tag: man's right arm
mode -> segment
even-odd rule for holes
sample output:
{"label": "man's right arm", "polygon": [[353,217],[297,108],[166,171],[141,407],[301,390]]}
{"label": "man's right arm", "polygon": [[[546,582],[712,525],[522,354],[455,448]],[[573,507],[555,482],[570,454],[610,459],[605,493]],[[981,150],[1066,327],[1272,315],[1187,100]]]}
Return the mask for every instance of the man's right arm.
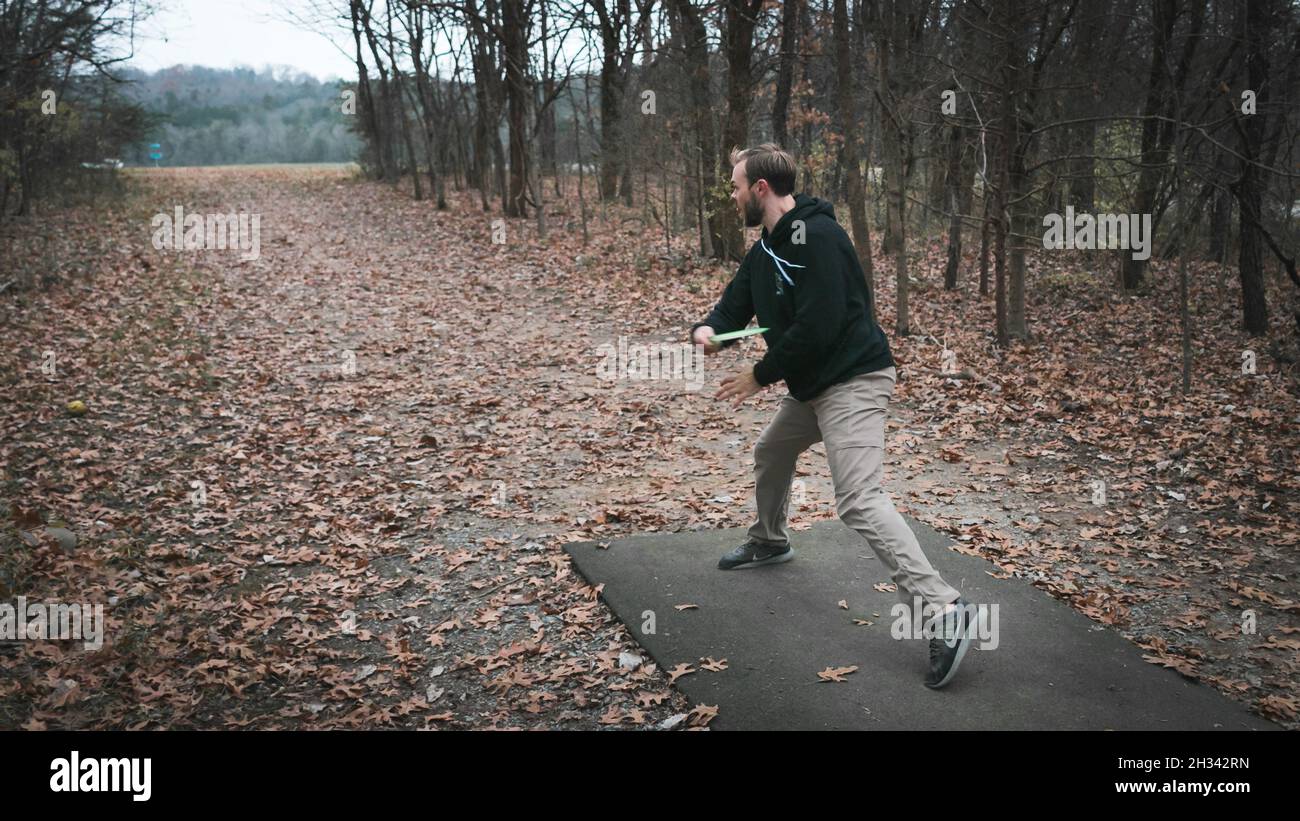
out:
{"label": "man's right arm", "polygon": [[[754,311],[747,264],[749,255],[740,264],[736,274],[726,287],[721,298],[704,321],[691,326],[689,336],[693,342],[696,329],[706,325],[712,328],[715,334],[727,333],[745,328],[754,315]],[[735,338],[718,344],[722,347],[727,347],[741,341]]]}

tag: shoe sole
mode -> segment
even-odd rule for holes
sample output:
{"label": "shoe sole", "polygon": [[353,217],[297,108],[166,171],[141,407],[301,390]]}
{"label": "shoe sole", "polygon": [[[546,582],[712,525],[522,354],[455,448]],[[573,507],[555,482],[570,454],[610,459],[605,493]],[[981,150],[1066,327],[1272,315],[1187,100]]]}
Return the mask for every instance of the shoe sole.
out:
{"label": "shoe sole", "polygon": [[741,563],[736,565],[726,566],[719,566],[719,569],[727,570],[742,569],[756,567],[764,565],[782,563],[789,561],[794,557],[794,553],[793,548],[779,555],[760,560]]}
{"label": "shoe sole", "polygon": [[971,633],[972,625],[966,624],[959,642],[956,656],[945,677],[935,684],[925,683],[929,689],[940,689],[950,682],[955,675],[973,639]]}

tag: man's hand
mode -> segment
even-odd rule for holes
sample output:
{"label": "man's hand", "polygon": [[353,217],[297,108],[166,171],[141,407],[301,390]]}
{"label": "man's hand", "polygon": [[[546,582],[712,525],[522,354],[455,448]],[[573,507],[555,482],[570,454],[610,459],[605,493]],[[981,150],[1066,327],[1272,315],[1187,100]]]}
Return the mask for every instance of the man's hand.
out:
{"label": "man's hand", "polygon": [[704,346],[704,353],[707,355],[716,353],[721,349],[721,345],[717,343],[711,343],[710,340],[715,333],[714,329],[710,326],[704,325],[696,329],[693,336],[693,344]]}
{"label": "man's hand", "polygon": [[746,398],[755,394],[762,388],[754,378],[752,366],[732,376],[724,378],[718,391],[715,395],[715,399],[726,399],[734,397],[733,408],[737,408]]}

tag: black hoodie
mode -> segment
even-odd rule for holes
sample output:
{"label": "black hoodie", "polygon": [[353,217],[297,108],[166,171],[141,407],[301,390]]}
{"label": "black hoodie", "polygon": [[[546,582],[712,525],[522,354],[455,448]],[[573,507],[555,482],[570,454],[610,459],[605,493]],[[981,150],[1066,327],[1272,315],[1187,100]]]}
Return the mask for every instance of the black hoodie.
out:
{"label": "black hoodie", "polygon": [[[780,218],[770,235],[765,227],[759,240],[752,245],[722,297],[704,322],[693,325],[690,332],[705,324],[719,334],[744,329],[756,313],[759,326],[770,329],[763,333],[769,351],[752,369],[757,383],[765,386],[784,379],[790,395],[801,402],[815,398],[827,388],[854,376],[894,366],[886,336],[871,316],[866,280],[851,239],[837,222],[830,201],[798,193],[793,208]],[[720,344],[725,347],[740,340],[730,340]]]}

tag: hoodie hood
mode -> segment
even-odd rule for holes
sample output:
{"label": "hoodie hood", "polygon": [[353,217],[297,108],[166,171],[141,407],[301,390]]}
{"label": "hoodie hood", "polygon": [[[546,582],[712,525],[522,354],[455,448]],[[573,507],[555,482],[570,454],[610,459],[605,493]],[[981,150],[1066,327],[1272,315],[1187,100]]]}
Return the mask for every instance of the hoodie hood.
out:
{"label": "hoodie hood", "polygon": [[793,223],[797,220],[807,220],[817,214],[824,214],[835,220],[833,207],[830,201],[798,192],[795,196],[795,206],[780,218],[770,235],[765,227],[761,238],[769,248],[777,248],[787,242],[793,232]]}

